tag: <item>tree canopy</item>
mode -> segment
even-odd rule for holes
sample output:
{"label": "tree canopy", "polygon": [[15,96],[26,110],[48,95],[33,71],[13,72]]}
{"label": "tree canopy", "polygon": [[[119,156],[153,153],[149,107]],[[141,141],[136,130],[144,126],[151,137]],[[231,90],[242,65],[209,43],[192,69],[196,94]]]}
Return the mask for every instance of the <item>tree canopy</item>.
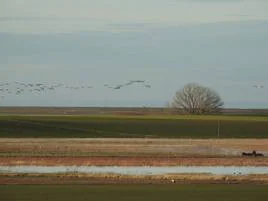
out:
{"label": "tree canopy", "polygon": [[185,112],[191,114],[211,114],[218,113],[221,111],[222,107],[224,104],[219,94],[215,91],[207,87],[194,83],[188,83],[181,89],[177,91],[172,103],[172,107],[176,108],[181,109]]}

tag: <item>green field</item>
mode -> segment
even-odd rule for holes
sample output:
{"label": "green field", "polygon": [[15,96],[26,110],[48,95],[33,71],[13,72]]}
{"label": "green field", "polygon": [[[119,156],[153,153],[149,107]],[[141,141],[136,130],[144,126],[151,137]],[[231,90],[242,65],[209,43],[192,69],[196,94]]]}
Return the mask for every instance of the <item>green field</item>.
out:
{"label": "green field", "polygon": [[47,200],[52,201],[83,201],[87,200],[92,201],[264,201],[268,200],[268,186],[264,185],[218,185],[210,185],[205,185],[0,185],[0,196],[2,201],[43,201]]}
{"label": "green field", "polygon": [[218,131],[218,123],[220,119],[220,138],[268,138],[268,117],[236,116],[0,116],[0,137],[9,137],[13,138],[17,137],[52,138],[98,138],[102,137],[129,138],[151,137],[156,138],[216,138]]}

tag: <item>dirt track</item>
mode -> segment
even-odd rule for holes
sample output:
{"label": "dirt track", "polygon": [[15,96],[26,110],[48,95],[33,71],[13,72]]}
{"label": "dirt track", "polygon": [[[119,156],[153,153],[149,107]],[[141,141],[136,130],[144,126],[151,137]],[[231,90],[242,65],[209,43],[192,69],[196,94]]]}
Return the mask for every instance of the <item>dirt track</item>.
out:
{"label": "dirt track", "polygon": [[0,157],[0,165],[6,166],[23,165],[51,166],[67,165],[72,166],[135,166],[268,166],[268,158],[246,158],[242,157],[220,158],[210,158],[206,157],[198,158],[167,157],[145,157],[139,156],[135,157],[131,156],[130,157],[124,156],[117,156],[109,157],[105,156],[83,157],[80,156],[74,157],[67,156],[69,157]]}

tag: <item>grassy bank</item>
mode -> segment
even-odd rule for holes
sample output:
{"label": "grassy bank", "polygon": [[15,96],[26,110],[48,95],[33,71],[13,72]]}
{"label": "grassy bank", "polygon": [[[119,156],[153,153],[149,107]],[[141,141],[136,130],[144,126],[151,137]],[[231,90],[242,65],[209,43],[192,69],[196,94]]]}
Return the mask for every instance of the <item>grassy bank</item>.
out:
{"label": "grassy bank", "polygon": [[141,138],[145,137],[162,138],[216,138],[218,134],[218,126],[220,121],[220,138],[268,138],[268,117],[227,116],[122,116],[49,116],[0,116],[0,137],[22,137],[61,138],[97,138],[101,137],[130,138]]}
{"label": "grassy bank", "polygon": [[0,185],[0,191],[1,199],[7,201],[21,201],[36,200],[41,201],[45,200],[62,201],[71,201],[75,200],[78,201],[82,200],[107,201],[105,200],[114,201],[132,200],[139,201],[161,201],[165,200],[170,201],[174,200],[193,201],[239,201],[255,201],[266,200],[268,196],[268,186],[264,185],[209,185],[204,185],[88,185],[90,186],[82,185]]}

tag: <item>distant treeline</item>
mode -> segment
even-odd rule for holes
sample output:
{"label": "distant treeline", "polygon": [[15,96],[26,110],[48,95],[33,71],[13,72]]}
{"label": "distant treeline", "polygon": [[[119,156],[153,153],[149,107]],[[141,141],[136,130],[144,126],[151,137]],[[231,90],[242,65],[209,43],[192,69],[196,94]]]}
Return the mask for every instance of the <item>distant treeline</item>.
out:
{"label": "distant treeline", "polygon": [[[107,114],[118,115],[169,115],[184,114],[183,111],[178,110],[173,108],[141,107],[0,107],[0,115],[17,115],[15,114],[21,115],[25,114],[26,115],[103,115]],[[268,116],[268,109],[248,109],[230,108],[226,108],[222,110],[222,115],[245,115]]]}

